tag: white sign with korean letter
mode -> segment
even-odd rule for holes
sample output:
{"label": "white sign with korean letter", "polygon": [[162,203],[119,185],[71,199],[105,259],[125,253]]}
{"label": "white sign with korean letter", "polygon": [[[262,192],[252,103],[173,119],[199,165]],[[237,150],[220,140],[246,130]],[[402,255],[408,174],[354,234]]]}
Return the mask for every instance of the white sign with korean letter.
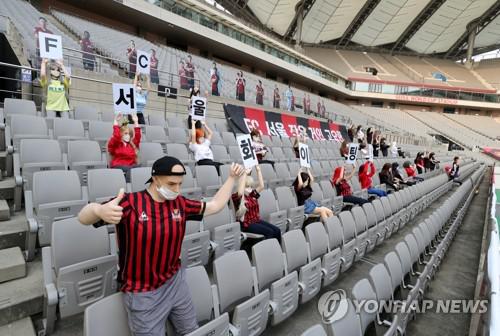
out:
{"label": "white sign with korean letter", "polygon": [[136,113],[135,92],[135,88],[133,84],[129,84],[113,83],[113,98],[114,112],[124,114],[131,114]]}
{"label": "white sign with korean letter", "polygon": [[137,60],[136,65],[137,71],[138,73],[150,75],[150,54],[140,50],[137,50]]}
{"label": "white sign with korean letter", "polygon": [[359,148],[359,144],[351,143],[350,142],[348,152],[348,156],[346,162],[348,164],[354,164],[356,160],[357,154]]}
{"label": "white sign with korean letter", "polygon": [[55,35],[42,32],[38,33],[39,44],[40,58],[46,58],[56,60],[60,60],[63,58],[62,37],[58,35]]}
{"label": "white sign with korean letter", "polygon": [[257,157],[254,150],[250,134],[245,134],[237,136],[237,141],[244,166],[247,170],[257,165],[258,163]]}
{"label": "white sign with korean letter", "polygon": [[303,167],[309,168],[311,167],[310,156],[309,148],[307,144],[299,143],[299,152],[300,166]]}
{"label": "white sign with korean letter", "polygon": [[193,120],[205,120],[206,113],[207,107],[207,102],[206,98],[198,96],[193,96],[192,99],[191,116]]}

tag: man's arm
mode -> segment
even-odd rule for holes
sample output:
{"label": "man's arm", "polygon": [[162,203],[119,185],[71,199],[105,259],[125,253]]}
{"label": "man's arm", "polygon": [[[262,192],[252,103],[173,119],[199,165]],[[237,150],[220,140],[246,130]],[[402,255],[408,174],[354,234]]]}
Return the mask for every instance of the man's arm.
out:
{"label": "man's arm", "polygon": [[79,221],[84,225],[91,225],[96,223],[101,220],[107,223],[112,224],[116,224],[120,223],[123,213],[123,208],[119,205],[124,196],[124,190],[125,189],[121,188],[116,198],[109,202],[104,204],[95,203],[91,203],[87,205],[79,212],[78,217]]}
{"label": "man's arm", "polygon": [[223,185],[211,200],[207,202],[204,215],[209,215],[214,214],[220,211],[228,201],[231,196],[236,177],[237,178],[243,175],[244,169],[241,165],[233,163],[231,166],[230,175]]}

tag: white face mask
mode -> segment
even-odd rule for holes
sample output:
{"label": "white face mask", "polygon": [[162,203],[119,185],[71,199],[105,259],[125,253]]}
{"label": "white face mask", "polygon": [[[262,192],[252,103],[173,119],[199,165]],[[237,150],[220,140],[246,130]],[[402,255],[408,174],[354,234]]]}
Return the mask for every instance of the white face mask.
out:
{"label": "white face mask", "polygon": [[126,134],[122,136],[122,139],[123,141],[128,143],[130,140],[130,135],[128,134]]}
{"label": "white face mask", "polygon": [[169,189],[163,186],[158,188],[157,187],[157,191],[161,196],[163,198],[166,200],[175,200],[179,195],[179,193],[177,192],[172,191]]}
{"label": "white face mask", "polygon": [[198,142],[199,144],[203,144],[205,142],[205,138],[201,137],[199,139],[198,137]]}
{"label": "white face mask", "polygon": [[250,187],[246,187],[245,190],[245,194],[248,195],[254,190]]}

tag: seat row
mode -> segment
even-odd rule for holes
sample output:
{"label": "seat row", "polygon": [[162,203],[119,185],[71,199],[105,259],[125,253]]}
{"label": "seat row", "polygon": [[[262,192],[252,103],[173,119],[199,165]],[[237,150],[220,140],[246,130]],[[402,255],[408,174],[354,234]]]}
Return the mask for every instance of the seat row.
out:
{"label": "seat row", "polygon": [[[347,271],[353,263],[368,253],[378,244],[407,223],[410,219],[451,188],[452,182],[447,182],[446,176],[442,175],[422,183],[418,189],[423,193],[420,198],[385,215],[370,228],[367,221],[377,216],[366,215],[365,211],[371,207],[376,208],[376,203],[353,208],[327,220],[325,224],[318,222],[307,225],[304,230],[292,230],[283,234],[281,246],[276,239],[263,240],[253,246],[251,261],[244,251],[231,251],[214,260],[213,265],[213,285],[204,267],[193,266],[186,269],[187,279],[197,313],[198,322],[202,327],[190,335],[226,335],[230,329],[233,335],[258,335],[264,332],[268,325],[277,325],[291,316],[301,304],[308,302],[318,294],[322,288],[334,282],[341,273]],[[103,327],[107,334],[112,335],[117,329],[127,335],[127,323],[120,292],[88,307],[85,312],[84,324],[85,335],[101,335],[100,322],[113,317],[116,322],[111,326]],[[462,173],[467,175],[468,169]]]}
{"label": "seat row", "polygon": [[[353,286],[350,298],[344,298],[345,303],[348,307],[346,314],[343,318],[325,326],[329,335],[343,335],[362,336],[371,330],[384,331],[376,333],[388,336],[397,335],[404,335],[409,321],[414,318],[417,310],[449,247],[465,215],[474,195],[473,191],[484,172],[484,166],[473,172],[459,188],[438,208],[413,228],[412,232],[407,234],[402,241],[396,244],[394,250],[385,255],[384,262],[374,265],[369,272],[368,278],[361,279]],[[354,311],[353,299],[359,303],[368,300],[377,302],[385,307],[402,307],[388,312],[380,309]]]}

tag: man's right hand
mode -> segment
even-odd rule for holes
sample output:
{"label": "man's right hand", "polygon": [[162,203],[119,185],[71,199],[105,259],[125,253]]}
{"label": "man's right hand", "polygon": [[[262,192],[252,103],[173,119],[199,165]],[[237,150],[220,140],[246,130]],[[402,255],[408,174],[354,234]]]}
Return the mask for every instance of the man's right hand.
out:
{"label": "man's right hand", "polygon": [[105,222],[111,224],[116,224],[120,223],[123,213],[123,208],[119,205],[124,196],[124,190],[125,189],[121,188],[116,198],[109,202],[101,205],[96,209],[96,215],[100,218]]}

